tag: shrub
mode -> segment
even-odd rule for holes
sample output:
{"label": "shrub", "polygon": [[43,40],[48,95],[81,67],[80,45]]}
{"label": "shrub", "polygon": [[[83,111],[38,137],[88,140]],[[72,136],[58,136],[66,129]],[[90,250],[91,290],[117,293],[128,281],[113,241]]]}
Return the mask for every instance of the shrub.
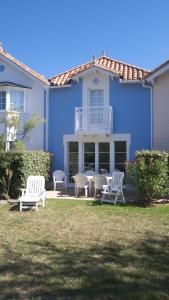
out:
{"label": "shrub", "polygon": [[168,169],[168,153],[160,151],[143,151],[139,152],[136,152],[135,156],[136,160],[130,163],[130,162],[126,163],[127,180],[134,185],[138,192],[142,194],[145,199],[147,203],[150,203],[153,198],[165,197],[169,192]]}
{"label": "shrub", "polygon": [[10,197],[15,198],[19,197],[21,193],[21,188],[24,187],[28,176],[33,175],[40,175],[44,176],[47,181],[49,180],[51,161],[51,154],[46,152],[40,151],[26,151],[24,152],[15,152],[11,153],[3,152],[0,153],[0,179],[1,177],[0,186],[0,192],[4,194],[4,184],[2,183],[6,182],[7,183],[8,178],[8,174],[6,174],[7,169],[6,171],[3,161],[7,160],[7,158],[10,159],[10,169],[12,176],[10,181],[9,192]]}

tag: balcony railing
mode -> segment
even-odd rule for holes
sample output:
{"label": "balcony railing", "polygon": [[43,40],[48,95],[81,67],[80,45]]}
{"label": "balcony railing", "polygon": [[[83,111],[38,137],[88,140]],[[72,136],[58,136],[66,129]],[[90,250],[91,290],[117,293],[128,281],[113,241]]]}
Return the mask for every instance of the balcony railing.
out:
{"label": "balcony railing", "polygon": [[78,133],[105,133],[110,134],[112,131],[112,126],[113,122],[112,117],[112,108],[111,106],[103,107],[96,107],[92,106],[90,107],[79,107],[75,108],[75,132]]}

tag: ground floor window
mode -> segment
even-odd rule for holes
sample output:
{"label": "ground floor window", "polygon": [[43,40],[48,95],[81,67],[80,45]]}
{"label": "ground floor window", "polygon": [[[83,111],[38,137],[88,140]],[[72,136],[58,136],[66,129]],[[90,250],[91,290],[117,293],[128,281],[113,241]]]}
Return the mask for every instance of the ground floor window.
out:
{"label": "ground floor window", "polygon": [[78,142],[69,142],[68,145],[68,153],[69,169],[69,182],[74,182],[72,176],[73,176],[78,173],[78,151],[79,153],[78,148],[79,148],[78,146]]}
{"label": "ground floor window", "polygon": [[115,141],[115,169],[117,169],[124,172],[125,170],[125,163],[127,159],[127,152],[126,141]]}
{"label": "ground floor window", "polygon": [[121,140],[99,141],[88,141],[78,140],[76,141],[68,141],[67,146],[67,152],[66,150],[68,162],[65,166],[66,172],[68,176],[69,183],[73,183],[73,176],[78,173],[83,173],[89,170],[93,170],[97,173],[110,173],[114,170],[117,169],[124,172],[125,170],[125,161],[130,158],[128,153],[129,149],[128,140]]}

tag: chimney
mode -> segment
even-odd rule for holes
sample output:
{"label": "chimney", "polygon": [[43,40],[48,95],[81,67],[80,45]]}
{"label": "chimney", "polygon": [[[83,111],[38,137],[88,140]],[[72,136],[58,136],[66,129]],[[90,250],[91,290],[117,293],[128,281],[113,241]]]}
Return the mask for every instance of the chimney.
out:
{"label": "chimney", "polygon": [[92,58],[92,63],[95,64],[96,62],[96,55],[94,54]]}
{"label": "chimney", "polygon": [[102,56],[105,57],[106,57],[106,53],[104,49],[102,52]]}
{"label": "chimney", "polygon": [[3,45],[1,41],[0,43],[0,49],[2,52],[3,49]]}

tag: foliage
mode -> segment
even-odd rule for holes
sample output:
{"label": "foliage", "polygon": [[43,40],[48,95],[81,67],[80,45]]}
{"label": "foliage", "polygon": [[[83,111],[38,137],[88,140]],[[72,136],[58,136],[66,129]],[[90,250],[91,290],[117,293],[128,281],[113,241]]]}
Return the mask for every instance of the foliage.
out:
{"label": "foliage", "polygon": [[127,180],[135,186],[139,193],[140,193],[144,196],[147,203],[150,203],[153,198],[165,197],[169,191],[168,168],[168,153],[160,151],[140,151],[142,152],[136,152],[135,158],[137,159],[133,162],[127,162],[126,165]]}
{"label": "foliage", "polygon": [[11,153],[3,152],[0,153],[0,179],[1,177],[0,186],[0,193],[10,194],[8,195],[13,198],[17,198],[21,192],[21,188],[24,187],[28,176],[33,175],[40,175],[44,176],[46,180],[48,180],[50,171],[51,161],[51,156],[48,152],[38,151],[32,151],[28,152],[27,151],[23,152],[15,152]]}
{"label": "foliage", "polygon": [[24,140],[26,138],[30,139],[30,133],[36,126],[41,124],[45,122],[45,120],[39,117],[35,114],[33,114],[28,121],[24,123],[23,128],[22,136],[21,139]]}

